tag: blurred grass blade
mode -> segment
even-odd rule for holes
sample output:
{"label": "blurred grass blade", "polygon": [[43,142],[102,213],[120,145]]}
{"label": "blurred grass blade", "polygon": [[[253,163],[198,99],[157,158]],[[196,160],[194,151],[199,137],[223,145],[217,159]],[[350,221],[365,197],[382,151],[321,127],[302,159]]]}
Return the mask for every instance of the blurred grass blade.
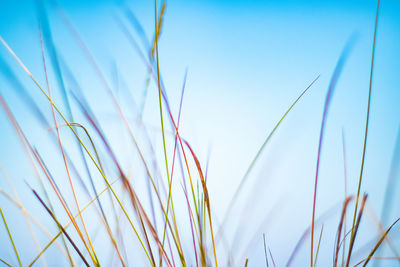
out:
{"label": "blurred grass blade", "polygon": [[276,266],[273,256],[269,247],[268,246],[268,250],[272,261],[274,267],[276,267]]}
{"label": "blurred grass blade", "polygon": [[397,132],[397,136],[395,146],[393,153],[392,158],[389,174],[389,178],[386,187],[383,204],[382,207],[381,220],[384,227],[386,223],[391,210],[394,203],[393,199],[394,197],[394,191],[397,187],[397,179],[396,179],[398,172],[400,164],[399,165],[400,159],[400,124]]}
{"label": "blurred grass blade", "polygon": [[267,267],[269,267],[269,265],[267,251],[266,242],[265,235],[263,232],[263,236],[264,252],[266,264]]}
{"label": "blurred grass blade", "polygon": [[12,267],[12,265],[11,265],[4,260],[0,258],[0,262],[1,262],[10,267]]}
{"label": "blurred grass blade", "polygon": [[[285,266],[287,267],[291,266],[300,249],[305,241],[311,230],[311,224],[310,226],[306,228],[296,244]],[[319,225],[320,223],[324,221],[328,218],[339,208],[339,204],[335,204],[327,210],[321,215],[320,215],[315,222],[315,225]]]}
{"label": "blurred grass blade", "polygon": [[314,225],[316,209],[317,188],[321,154],[323,142],[325,127],[326,122],[330,105],[335,89],[336,85],[338,81],[351,49],[354,43],[354,39],[352,37],[347,43],[342,52],[331,78],[325,100],[320,131],[318,147],[316,167],[314,186],[314,191],[312,211],[311,234],[310,264],[311,267],[313,267],[313,261],[314,255],[313,251],[314,243]]}

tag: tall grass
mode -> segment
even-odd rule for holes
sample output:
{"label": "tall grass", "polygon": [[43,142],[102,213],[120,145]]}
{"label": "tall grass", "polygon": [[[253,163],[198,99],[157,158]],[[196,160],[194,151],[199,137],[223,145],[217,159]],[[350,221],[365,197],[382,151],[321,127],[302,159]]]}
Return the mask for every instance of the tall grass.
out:
{"label": "tall grass", "polygon": [[[258,150],[240,181],[224,215],[215,214],[213,208],[215,196],[210,194],[207,181],[207,171],[190,140],[180,135],[180,123],[187,73],[185,72],[177,117],[173,113],[162,77],[159,46],[166,8],[165,1],[160,5],[154,2],[154,30],[152,38],[147,37],[143,27],[130,9],[122,3],[119,7],[121,12],[114,13],[115,21],[138,55],[145,67],[147,78],[136,120],[131,120],[118,98],[116,89],[107,79],[103,69],[97,61],[66,13],[56,2],[52,0],[48,6],[38,0],[37,11],[38,17],[41,64],[45,83],[41,83],[10,45],[0,36],[2,47],[14,60],[8,64],[20,67],[16,71],[0,58],[1,68],[8,79],[19,88],[19,97],[37,119],[36,123],[49,133],[44,138],[47,144],[58,148],[53,154],[43,157],[24,131],[5,98],[0,93],[0,104],[19,140],[29,161],[31,171],[36,178],[35,182],[26,180],[25,185],[41,210],[28,211],[5,170],[10,166],[1,167],[3,177],[7,180],[12,194],[0,188],[1,199],[0,210],[3,225],[10,242],[1,240],[0,249],[11,247],[15,254],[0,260],[5,265],[31,266],[41,264],[46,267],[48,257],[57,258],[58,263],[65,262],[72,266],[109,266],[219,266],[231,265],[246,266],[277,266],[278,259],[273,254],[265,234],[258,238],[263,240],[264,262],[253,262],[250,254],[241,259],[220,245],[229,235],[226,225],[232,218],[232,213],[236,208],[245,184],[250,180],[253,169],[290,112],[301,104],[301,100],[319,79],[319,74],[299,94],[280,117]],[[380,257],[374,256],[384,241],[391,245],[389,233],[399,218],[386,229],[380,228],[381,233],[356,264],[354,257],[356,238],[368,203],[366,193],[359,204],[366,153],[374,64],[375,46],[378,30],[379,0],[376,11],[368,93],[368,103],[360,173],[356,194],[352,195],[348,183],[344,134],[343,139],[345,194],[341,203],[320,216],[316,217],[320,161],[329,110],[336,86],[351,51],[354,40],[350,40],[340,55],[326,94],[318,145],[311,221],[288,258],[286,266],[293,265],[295,258],[310,237],[310,267],[319,266],[323,239],[326,232],[325,224],[335,211],[341,210],[335,240],[330,240],[333,248],[333,266],[367,265],[373,260],[384,260],[391,263],[400,261],[394,246],[390,246],[395,257]],[[121,159],[108,134],[107,122],[102,120],[90,104],[96,96],[86,96],[86,90],[76,77],[78,70],[70,68],[54,43],[48,10],[53,10],[70,34],[72,40],[82,52],[82,60],[88,64],[103,88],[112,104],[114,118],[122,125],[124,133],[129,138],[125,148],[137,155],[139,163],[132,164],[132,169],[124,167],[123,161],[133,159]],[[158,94],[159,124],[156,128],[158,139],[162,144],[162,161],[155,147],[158,142],[152,140],[142,116],[151,82],[155,84]],[[24,237],[35,241],[35,257],[26,256],[31,249],[16,241],[13,234],[24,225],[9,225],[3,212],[11,203],[24,215],[31,236]],[[27,75],[45,101],[49,114],[45,114],[43,104],[31,96],[21,81]],[[49,157],[61,159],[63,168],[52,174],[51,160],[45,161]],[[385,206],[392,205],[393,188],[388,187],[385,197]],[[347,224],[348,210],[353,200],[355,209],[349,229]],[[137,178],[144,171],[146,191],[142,192]],[[395,176],[396,163],[392,164],[391,178]],[[384,212],[381,217],[385,223],[388,215]],[[393,158],[398,158],[398,143]],[[313,236],[320,225],[319,237]],[[180,201],[184,209],[180,209],[175,203]],[[136,41],[136,34],[140,37],[141,45]],[[182,181],[177,179],[179,170]],[[7,218],[13,215],[7,210]],[[104,247],[110,250],[106,256]],[[128,89],[126,94],[132,96]]]}

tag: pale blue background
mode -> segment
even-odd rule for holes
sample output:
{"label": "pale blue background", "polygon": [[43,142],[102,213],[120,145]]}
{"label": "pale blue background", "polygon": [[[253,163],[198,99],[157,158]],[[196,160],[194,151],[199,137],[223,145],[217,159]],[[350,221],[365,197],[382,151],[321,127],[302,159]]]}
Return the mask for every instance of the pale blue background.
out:
{"label": "pale blue background", "polygon": [[[289,115],[264,152],[241,195],[240,202],[249,204],[238,206],[226,229],[233,249],[236,263],[242,265],[247,256],[251,267],[264,265],[262,238],[264,232],[278,266],[284,265],[303,231],[311,222],[312,198],[317,147],[324,99],[331,75],[343,48],[353,34],[357,39],[337,86],[328,117],[321,164],[317,209],[317,217],[334,205],[339,205],[326,222],[319,261],[322,266],[331,265],[335,234],[344,193],[342,128],[346,139],[349,193],[355,194],[360,168],[367,103],[369,76],[376,1],[184,1],[172,0],[167,2],[165,22],[160,43],[160,66],[173,111],[177,114],[184,71],[189,69],[181,119],[181,133],[192,145],[205,168],[209,152],[208,185],[216,222],[222,219],[227,204],[251,160],[275,124],[298,95],[320,73],[320,78]],[[369,134],[362,190],[369,193],[368,206],[354,251],[373,238],[377,231],[374,216],[380,214],[400,119],[400,18],[400,1],[382,0],[377,38]],[[113,1],[62,1],[61,5],[89,47],[111,84],[116,85],[112,75],[115,65],[139,104],[143,91],[146,68],[115,23],[112,14],[120,14]],[[102,86],[79,48],[55,12],[50,12],[50,19],[57,48],[72,68],[99,116],[124,166],[130,170],[129,156],[137,159],[124,151],[128,137],[120,132],[121,124],[116,122],[115,112]],[[0,0],[0,34],[44,86],[45,82],[42,68],[34,1]],[[36,185],[28,160],[5,113],[0,111],[0,162],[20,191],[27,206],[46,216],[23,182]],[[16,89],[0,74],[0,90],[29,139],[41,152],[56,174],[62,167],[57,148],[42,137],[47,133],[15,93]],[[0,205],[6,214],[24,263],[28,263],[36,253],[26,233],[16,230],[27,225],[20,213],[1,196]],[[150,130],[162,163],[157,91],[152,83],[143,117]],[[0,53],[50,119],[50,109],[44,98],[2,46]],[[148,37],[152,36],[154,28],[154,4],[147,1],[131,1],[129,6],[144,27]],[[0,227],[0,257],[16,264],[5,231]],[[309,238],[297,257],[296,267],[309,262]],[[135,118],[130,105],[122,92],[119,98],[128,115]],[[58,251],[54,247],[45,254],[50,263],[54,263]],[[393,205],[390,221],[400,215],[399,206]],[[1,177],[0,186],[7,192],[11,192],[5,180]],[[395,246],[399,247],[397,227],[392,234]],[[187,237],[188,254],[192,253],[190,236]],[[398,202],[400,195],[397,183],[394,198]],[[221,261],[226,257],[224,248],[220,245]],[[173,139],[168,139],[170,152],[172,158]],[[62,103],[56,93],[55,102]],[[99,236],[99,250],[103,250]],[[49,239],[41,236],[43,243]]]}

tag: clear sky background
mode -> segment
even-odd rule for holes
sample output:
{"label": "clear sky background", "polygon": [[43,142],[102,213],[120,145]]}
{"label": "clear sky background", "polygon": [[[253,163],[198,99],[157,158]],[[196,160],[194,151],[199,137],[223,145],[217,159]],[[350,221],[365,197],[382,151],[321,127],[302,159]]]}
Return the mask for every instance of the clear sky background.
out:
{"label": "clear sky background", "polygon": [[[165,87],[175,116],[178,110],[184,74],[188,72],[182,111],[180,134],[191,143],[205,169],[208,161],[208,185],[216,222],[220,222],[237,186],[258,149],[285,111],[303,90],[320,74],[319,79],[289,114],[269,143],[247,181],[226,229],[235,262],[241,265],[248,256],[250,266],[261,266],[264,260],[262,238],[264,232],[278,266],[284,265],[302,233],[311,224],[313,188],[320,126],[325,97],[331,76],[346,43],[354,36],[356,40],[339,79],[328,116],[322,153],[317,202],[317,217],[334,206],[334,212],[326,219],[319,263],[323,266],[331,263],[335,234],[344,195],[344,179],[342,131],[345,137],[347,158],[348,194],[355,194],[360,170],[367,105],[372,43],[377,1],[192,1],[170,0],[167,5],[160,45],[160,66]],[[397,133],[400,128],[400,17],[400,1],[382,0],[380,9],[373,80],[370,124],[363,181],[361,191],[369,194],[368,207],[355,251],[373,238],[377,230],[374,214],[380,216],[391,165],[394,151]],[[124,110],[133,122],[142,99],[146,75],[146,67],[117,24],[114,16],[122,16],[124,25],[130,26],[114,1],[59,1],[60,5],[80,34],[115,90]],[[129,169],[134,153],[124,151],[128,137],[120,131],[122,127],[103,87],[78,45],[53,8],[49,7],[49,17],[56,46],[64,61],[73,71],[90,103],[102,121],[105,130],[124,166]],[[37,78],[41,84],[45,84],[40,50],[35,1],[0,0],[0,34]],[[36,185],[27,159],[15,133],[3,110],[0,114],[0,163],[24,196],[22,200],[35,202],[24,181]],[[0,91],[32,143],[39,149],[57,174],[61,165],[55,146],[44,139],[47,134],[21,100],[16,88],[7,80],[5,69],[0,69]],[[144,111],[144,120],[156,148],[157,156],[162,164],[162,147],[159,123],[158,97],[155,84],[151,82]],[[7,63],[28,91],[50,118],[50,110],[44,98],[3,47],[0,47],[0,60]],[[126,1],[129,7],[137,17],[150,41],[154,30],[154,4],[150,1]],[[9,215],[12,226],[23,225],[23,220],[1,195],[0,205]],[[297,266],[308,263],[309,243],[308,238],[296,259]],[[0,257],[12,258],[12,251],[6,242],[0,241]],[[393,205],[387,225],[400,214],[399,205]],[[393,186],[395,202],[399,200],[400,183]],[[394,245],[399,248],[398,229],[393,229]],[[0,176],[0,187],[9,192],[7,182]],[[135,101],[133,105],[124,92],[128,87]],[[21,251],[24,247],[22,234],[16,233]],[[133,29],[129,28],[141,47],[140,37]],[[4,229],[0,228],[0,240],[7,240]],[[169,137],[168,142],[172,158],[173,139]],[[55,103],[62,103],[60,96],[55,93]],[[42,209],[38,205],[31,203],[32,209]],[[53,75],[49,83],[56,84]],[[221,254],[226,250],[220,245]]]}

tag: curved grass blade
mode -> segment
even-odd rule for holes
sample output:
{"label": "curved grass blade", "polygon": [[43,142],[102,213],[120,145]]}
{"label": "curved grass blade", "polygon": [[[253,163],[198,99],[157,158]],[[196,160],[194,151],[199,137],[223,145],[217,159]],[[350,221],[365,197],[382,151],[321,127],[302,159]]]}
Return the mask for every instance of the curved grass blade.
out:
{"label": "curved grass blade", "polygon": [[186,145],[189,149],[195,161],[203,188],[204,197],[204,201],[206,205],[207,210],[209,219],[210,229],[211,233],[210,234],[212,238],[214,257],[216,267],[218,267],[218,263],[217,258],[216,249],[214,237],[213,230],[211,215],[210,201],[207,187],[205,181],[203,173],[198,159],[191,147],[185,139],[184,141]]}
{"label": "curved grass blade", "polygon": [[[307,87],[297,98],[286,111],[284,114],[272,130],[258,151],[255,157],[254,157],[247,170],[240,182],[230,202],[221,224],[221,228],[224,226],[233,208],[235,202],[240,193],[242,188],[244,184],[247,180],[250,173],[261,154],[264,149],[273,135],[276,131],[284,119],[301,98],[315,82],[319,79],[320,75],[318,75]],[[219,231],[217,234],[217,241],[219,240],[218,236],[219,237],[221,232]]]}
{"label": "curved grass blade", "polygon": [[[71,32],[88,59],[93,68],[110,95],[115,106],[124,124],[128,130],[131,138],[137,149],[146,168],[147,173],[151,176],[146,163],[143,156],[141,152],[130,128],[127,120],[123,114],[121,108],[117,102],[112,92],[111,88],[102,72],[100,68],[97,64],[94,58],[80,36],[76,30],[70,22],[67,17],[62,11],[57,4],[56,1],[52,1],[56,6],[61,18]],[[175,226],[176,234],[178,239],[178,243],[180,244],[178,230]],[[174,213],[173,202],[171,201],[172,208],[173,214]],[[180,254],[182,254],[182,249],[178,248]],[[151,260],[147,251],[146,253],[151,263]],[[176,225],[175,216],[174,216],[174,225]],[[169,173],[167,170],[167,176]],[[168,164],[165,165],[168,166]]]}
{"label": "curved grass blade", "polygon": [[[20,66],[32,80],[44,95],[50,102],[53,106],[57,112],[68,126],[77,139],[84,149],[100,173],[102,177],[109,187],[114,196],[129,222],[137,237],[150,263],[151,263],[150,256],[142,240],[127,212],[114,190],[111,186],[107,178],[102,170],[87,148],[77,134],[63,114],[48,95],[43,89],[31,73],[22,62],[14,52],[3,39],[0,35],[0,41],[4,46],[10,53],[18,63]],[[2,100],[1,96],[0,100]]]}
{"label": "curved grass blade", "polygon": [[323,142],[325,126],[328,113],[330,105],[335,89],[337,82],[341,74],[343,68],[353,44],[354,39],[350,39],[343,50],[341,55],[337,63],[333,74],[331,78],[325,100],[320,131],[317,158],[315,179],[314,186],[313,206],[312,211],[311,236],[310,262],[310,266],[313,267],[313,261],[314,255],[313,251],[314,243],[314,226],[316,207],[317,188],[319,171],[320,161]]}
{"label": "curved grass blade", "polygon": [[[118,162],[116,157],[110,145],[102,131],[99,124],[97,123],[93,113],[89,110],[88,111],[89,106],[88,105],[84,105],[80,101],[84,99],[79,99],[75,97],[84,114],[92,125],[98,134],[106,148],[111,158],[115,164],[121,177],[122,177],[124,181],[126,176],[124,173]],[[157,199],[159,200],[160,206],[162,210],[164,215],[166,215],[166,213],[161,201],[160,195],[158,191],[157,187],[151,175],[147,165],[141,153],[140,153],[142,160],[145,165],[146,169],[146,171],[151,182],[156,193]],[[178,253],[180,251],[179,246],[179,241],[177,242],[176,238],[173,233],[173,237],[178,249]],[[172,229],[169,221],[167,221],[168,223],[169,228]]]}
{"label": "curved grass blade", "polygon": [[[161,83],[161,94],[165,104],[169,117],[171,124],[173,128],[176,132],[176,136],[178,137],[179,143],[181,148],[189,178],[192,196],[193,198],[196,214],[198,214],[198,209],[196,201],[190,169],[187,160],[181,137],[180,137],[177,126],[173,117],[165,91],[163,90],[164,86],[162,81],[161,74],[158,76],[155,75],[151,65],[141,51],[137,44],[132,37],[124,25],[123,25],[118,17],[114,16],[121,27],[121,28],[128,39],[138,53],[140,57],[149,69],[151,71],[152,77],[156,83],[156,84]],[[179,158],[180,156],[179,152],[178,154]],[[160,91],[160,86],[159,89]]]}

